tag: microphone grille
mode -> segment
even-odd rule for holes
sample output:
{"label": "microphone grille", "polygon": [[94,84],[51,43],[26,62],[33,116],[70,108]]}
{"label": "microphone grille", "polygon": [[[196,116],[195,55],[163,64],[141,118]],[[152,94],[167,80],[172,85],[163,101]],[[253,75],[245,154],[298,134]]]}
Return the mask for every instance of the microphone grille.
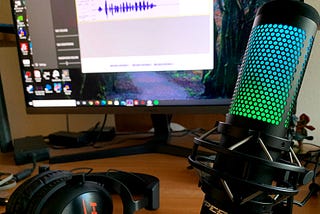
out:
{"label": "microphone grille", "polygon": [[[314,36],[308,37],[306,31],[298,27],[284,24],[272,23],[254,26],[251,33],[243,60],[229,113],[233,115],[236,115],[274,125],[279,125],[282,123],[285,127],[289,126],[290,119],[300,87],[313,42]],[[305,40],[310,40],[307,46]]]}

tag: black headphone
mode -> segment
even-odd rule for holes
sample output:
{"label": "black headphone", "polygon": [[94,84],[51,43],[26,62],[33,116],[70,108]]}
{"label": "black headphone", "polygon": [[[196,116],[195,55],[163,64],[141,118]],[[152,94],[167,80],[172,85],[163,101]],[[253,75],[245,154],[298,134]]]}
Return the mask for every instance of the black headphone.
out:
{"label": "black headphone", "polygon": [[6,214],[18,214],[22,213],[29,214],[37,214],[41,213],[50,214],[90,213],[102,213],[111,214],[113,210],[113,206],[111,194],[119,194],[121,198],[123,206],[123,214],[131,214],[140,209],[144,208],[148,210],[155,210],[159,208],[159,179],[150,175],[138,173],[131,173],[120,171],[110,171],[99,173],[74,173],[70,171],[52,170],[48,170],[29,179],[19,186],[13,193],[9,199],[6,209]]}

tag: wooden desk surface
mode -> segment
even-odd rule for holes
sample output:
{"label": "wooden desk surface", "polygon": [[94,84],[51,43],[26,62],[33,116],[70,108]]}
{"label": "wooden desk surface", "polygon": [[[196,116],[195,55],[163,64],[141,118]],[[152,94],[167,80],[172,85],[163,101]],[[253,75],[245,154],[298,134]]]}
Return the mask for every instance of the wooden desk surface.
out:
{"label": "wooden desk surface", "polygon": [[[191,170],[187,168],[189,165],[186,158],[169,155],[159,154],[142,154],[140,155],[135,155],[101,159],[90,160],[57,164],[51,164],[50,169],[54,170],[58,169],[63,170],[70,170],[79,167],[91,167],[96,172],[102,172],[111,169],[115,169],[133,172],[145,173],[156,176],[160,179],[160,209],[153,211],[142,210],[137,213],[169,214],[178,213],[196,214],[200,212],[200,208],[203,200],[203,193],[197,185],[198,183],[198,176],[196,170]],[[5,171],[15,173],[23,169],[31,167],[31,165],[23,165],[17,166],[14,161],[12,153],[0,153],[0,171]],[[307,205],[301,208],[294,206],[294,213],[315,213],[320,210],[319,197],[314,197],[309,201]],[[9,197],[13,190],[13,189],[5,191],[0,191],[0,197]],[[119,205],[115,205],[115,214],[122,213],[119,200],[114,201]],[[308,186],[301,189],[303,190],[299,193],[298,198],[302,198],[307,192]],[[48,164],[48,161],[38,163],[38,165]],[[0,213],[4,212],[4,207],[0,207]],[[33,174],[37,174],[37,169]]]}

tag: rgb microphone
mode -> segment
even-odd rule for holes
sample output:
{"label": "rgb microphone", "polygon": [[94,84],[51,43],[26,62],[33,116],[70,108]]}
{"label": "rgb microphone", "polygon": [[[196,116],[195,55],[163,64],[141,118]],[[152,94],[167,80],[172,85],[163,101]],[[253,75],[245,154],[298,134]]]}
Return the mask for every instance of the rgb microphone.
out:
{"label": "rgb microphone", "polygon": [[[310,54],[317,28],[320,24],[320,17],[316,10],[303,2],[290,0],[277,0],[266,3],[257,12],[247,46],[234,92],[231,106],[224,122],[220,122],[214,130],[194,140],[193,152],[189,157],[189,163],[201,172],[200,184],[205,196],[201,210],[201,214],[224,213],[292,213],[293,196],[298,193],[297,186],[308,183],[313,176],[313,172],[307,170],[302,166],[292,150],[292,118],[295,111],[297,98]],[[197,153],[200,146],[213,151],[216,155],[214,160],[209,156],[201,156]],[[213,133],[221,134],[220,142],[216,142],[208,138]]]}

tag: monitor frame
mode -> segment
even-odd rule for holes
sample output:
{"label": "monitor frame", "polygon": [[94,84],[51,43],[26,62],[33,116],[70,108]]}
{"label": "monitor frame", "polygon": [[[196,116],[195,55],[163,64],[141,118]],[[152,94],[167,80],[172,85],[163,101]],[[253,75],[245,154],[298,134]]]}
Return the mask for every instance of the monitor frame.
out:
{"label": "monitor frame", "polygon": [[[172,154],[179,156],[188,156],[192,150],[171,145],[169,144],[170,134],[171,131],[169,126],[171,120],[172,114],[225,114],[228,112],[233,90],[229,85],[227,96],[231,98],[221,99],[216,99],[217,102],[210,105],[192,105],[188,106],[182,105],[168,106],[136,106],[132,107],[124,106],[100,107],[95,106],[93,107],[54,107],[55,108],[47,107],[35,108],[26,106],[27,113],[32,114],[110,114],[137,114],[139,113],[150,114],[153,125],[155,128],[155,134],[153,139],[141,145],[125,148],[107,150],[73,155],[69,155],[55,158],[50,160],[51,163],[55,163],[79,160],[88,159],[111,157],[122,155],[126,155],[135,154],[155,152],[159,153]],[[240,65],[242,61],[238,60],[232,65],[228,65],[234,68]],[[237,50],[244,50],[246,45],[242,43],[240,48],[236,43]],[[246,34],[251,30],[251,26],[241,33]],[[222,58],[214,57],[214,64]],[[238,75],[232,75],[234,76],[232,81],[236,81]],[[224,84],[220,82],[217,87],[218,88]],[[236,2],[231,2],[235,8],[236,6]],[[239,69],[232,69],[233,72],[237,72]],[[16,26],[16,20],[13,20]],[[241,55],[238,52],[236,56]]]}

